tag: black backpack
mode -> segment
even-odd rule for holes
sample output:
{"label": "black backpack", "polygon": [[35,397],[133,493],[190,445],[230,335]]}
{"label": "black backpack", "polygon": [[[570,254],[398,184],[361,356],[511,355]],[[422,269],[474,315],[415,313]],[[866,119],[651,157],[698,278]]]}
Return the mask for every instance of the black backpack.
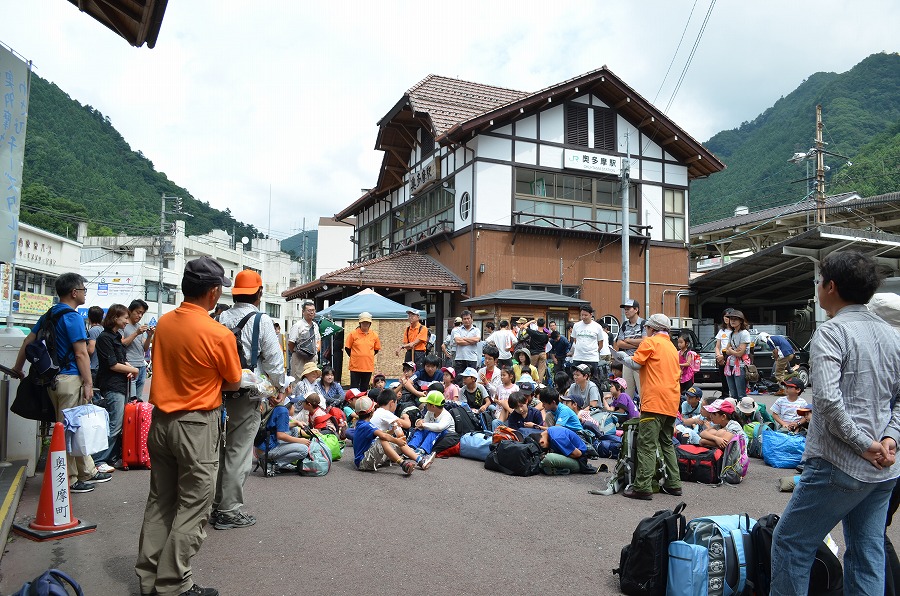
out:
{"label": "black backpack", "polygon": [[685,517],[681,514],[687,505],[682,501],[672,511],[666,510],[657,511],[652,517],[643,519],[634,531],[631,543],[622,548],[619,567],[612,572],[620,576],[620,589],[622,593],[632,596],[663,596],[666,592],[668,565],[668,549],[671,542],[682,539],[685,534]]}
{"label": "black backpack", "polygon": [[264,441],[266,441],[270,433],[270,429],[268,428],[268,424],[276,408],[285,406],[281,404],[280,405],[270,408],[262,415],[259,427],[254,438],[253,445],[258,445]]}
{"label": "black backpack", "polygon": [[70,351],[69,355],[63,362],[59,361],[57,348],[56,333],[56,325],[63,315],[77,311],[70,308],[60,308],[54,313],[52,306],[43,316],[41,326],[34,341],[26,346],[25,351],[26,360],[30,363],[29,374],[33,383],[43,385],[55,385],[55,378],[59,373],[74,357],[74,353]]}
{"label": "black backpack", "polygon": [[[446,408],[454,419],[455,432],[461,436],[469,432],[474,432],[483,430],[482,425],[473,413],[469,409],[459,406]],[[449,406],[449,403],[444,406]]]}
{"label": "black backpack", "polygon": [[[259,343],[261,312],[251,312],[242,318],[237,325],[231,330],[235,337],[239,357],[242,369],[255,370],[259,355]],[[255,316],[251,346],[251,355],[249,361],[246,357],[241,339],[242,330],[250,318]]]}
{"label": "black backpack", "polygon": [[491,446],[491,450],[485,461],[485,469],[501,472],[508,475],[519,476],[532,476],[539,473],[543,452],[539,445],[532,441],[526,441],[522,443],[511,441],[501,441]]}
{"label": "black backpack", "polygon": [[[769,514],[758,519],[757,524],[752,528],[750,533],[756,560],[756,570],[748,570],[748,578],[752,578],[758,594],[768,594],[770,590],[771,578],[771,557],[772,541],[774,530],[780,518],[777,514]],[[838,596],[843,595],[843,574],[841,562],[825,543],[821,542],[818,546],[810,572],[809,595]]]}

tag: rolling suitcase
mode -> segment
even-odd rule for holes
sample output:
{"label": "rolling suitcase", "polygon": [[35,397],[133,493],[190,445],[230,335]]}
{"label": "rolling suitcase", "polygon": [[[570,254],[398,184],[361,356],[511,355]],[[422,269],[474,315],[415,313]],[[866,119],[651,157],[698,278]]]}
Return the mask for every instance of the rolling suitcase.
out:
{"label": "rolling suitcase", "polygon": [[122,461],[124,469],[140,466],[150,468],[151,464],[147,443],[147,439],[150,426],[153,407],[152,405],[138,400],[134,400],[126,404],[124,412],[122,447]]}

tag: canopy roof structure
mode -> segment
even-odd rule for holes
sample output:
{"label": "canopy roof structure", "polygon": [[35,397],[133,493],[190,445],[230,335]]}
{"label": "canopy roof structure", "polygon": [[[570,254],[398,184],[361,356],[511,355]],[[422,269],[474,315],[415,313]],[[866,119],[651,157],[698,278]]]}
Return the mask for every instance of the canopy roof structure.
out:
{"label": "canopy roof structure", "polygon": [[[365,289],[360,292],[342,300],[318,312],[317,314],[335,320],[357,319],[361,312],[369,312],[374,319],[406,319],[409,307],[389,299],[376,293],[370,289]],[[414,309],[423,319],[425,316],[425,312]]]}

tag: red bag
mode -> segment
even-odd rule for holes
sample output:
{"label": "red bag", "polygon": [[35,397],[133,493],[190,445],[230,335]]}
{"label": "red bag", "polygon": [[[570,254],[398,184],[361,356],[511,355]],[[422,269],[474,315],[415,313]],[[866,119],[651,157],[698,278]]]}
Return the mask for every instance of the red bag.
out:
{"label": "red bag", "polygon": [[721,484],[721,475],[723,451],[719,449],[714,449],[693,445],[678,445],[676,449],[681,480],[712,484]]}
{"label": "red bag", "polygon": [[122,460],[124,469],[135,466],[151,468],[149,452],[147,446],[147,439],[150,427],[153,408],[151,404],[135,400],[125,405],[123,425],[122,450]]}
{"label": "red bag", "polygon": [[494,432],[492,436],[492,442],[495,444],[505,440],[510,440],[516,442],[522,442],[523,440],[522,434],[508,426],[500,425]]}
{"label": "red bag", "polygon": [[460,444],[456,442],[456,444],[436,454],[436,457],[441,458],[447,458],[460,455]]}

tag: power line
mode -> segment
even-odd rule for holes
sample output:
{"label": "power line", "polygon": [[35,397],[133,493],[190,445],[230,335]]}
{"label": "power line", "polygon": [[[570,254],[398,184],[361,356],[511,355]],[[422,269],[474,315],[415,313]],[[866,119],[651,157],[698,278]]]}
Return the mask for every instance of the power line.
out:
{"label": "power line", "polygon": [[663,113],[668,113],[669,110],[674,101],[691,63],[708,22],[716,2],[716,0],[712,0],[701,27],[681,74],[670,99]]}
{"label": "power line", "polygon": [[694,0],[693,4],[686,23],[674,53],[672,59],[661,83],[652,102],[655,104],[660,93],[670,72],[676,58],[679,50],[683,41],[697,4],[698,0]]}

